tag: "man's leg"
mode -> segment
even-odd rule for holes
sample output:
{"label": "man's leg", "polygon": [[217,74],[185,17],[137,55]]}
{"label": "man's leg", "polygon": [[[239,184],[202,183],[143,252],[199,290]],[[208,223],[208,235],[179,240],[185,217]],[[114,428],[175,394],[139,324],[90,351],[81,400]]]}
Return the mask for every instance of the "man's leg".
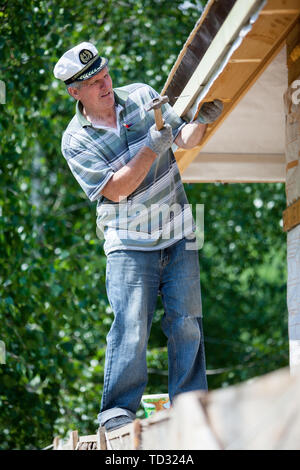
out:
{"label": "man's leg", "polygon": [[163,249],[164,264],[161,287],[162,300],[165,312],[162,322],[162,328],[168,339],[169,379],[169,393],[171,401],[176,394],[198,389],[207,390],[207,386],[202,319],[202,312],[198,250],[185,250],[186,240],[184,239],[164,250]]}
{"label": "man's leg", "polygon": [[135,418],[136,411],[139,406],[142,395],[147,382],[147,374],[146,351],[154,311],[156,304],[159,286],[159,276],[158,263],[159,257],[158,252],[148,252],[125,250],[119,250],[109,254],[107,260],[106,285],[108,298],[114,314],[114,320],[107,337],[103,393],[100,413],[98,417],[101,426],[109,420],[121,416],[126,416],[131,419]]}

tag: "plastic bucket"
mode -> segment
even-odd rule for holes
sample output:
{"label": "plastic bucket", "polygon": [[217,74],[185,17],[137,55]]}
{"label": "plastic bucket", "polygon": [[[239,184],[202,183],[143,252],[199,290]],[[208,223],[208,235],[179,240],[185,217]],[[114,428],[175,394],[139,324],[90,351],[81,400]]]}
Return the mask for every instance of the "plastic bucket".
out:
{"label": "plastic bucket", "polygon": [[142,396],[142,400],[141,402],[145,412],[145,416],[148,417],[152,415],[157,412],[170,407],[170,402],[168,394],[153,394],[151,395],[144,395]]}

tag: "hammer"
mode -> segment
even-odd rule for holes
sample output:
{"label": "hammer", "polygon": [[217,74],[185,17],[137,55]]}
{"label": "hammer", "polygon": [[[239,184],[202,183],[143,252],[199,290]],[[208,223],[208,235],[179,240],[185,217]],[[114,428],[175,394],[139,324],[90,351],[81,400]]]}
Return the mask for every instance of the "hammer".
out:
{"label": "hammer", "polygon": [[147,112],[151,110],[154,110],[155,119],[156,127],[158,131],[162,129],[164,126],[164,121],[162,117],[161,106],[169,101],[169,100],[168,96],[164,95],[165,96],[155,98],[150,101],[144,108]]}

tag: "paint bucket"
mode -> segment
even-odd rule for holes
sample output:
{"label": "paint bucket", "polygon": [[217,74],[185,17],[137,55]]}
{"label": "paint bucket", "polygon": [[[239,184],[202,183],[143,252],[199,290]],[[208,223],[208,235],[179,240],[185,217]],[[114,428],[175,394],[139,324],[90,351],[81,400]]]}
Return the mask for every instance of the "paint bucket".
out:
{"label": "paint bucket", "polygon": [[170,402],[168,394],[153,394],[151,395],[144,395],[142,396],[142,400],[141,402],[145,412],[145,416],[146,418],[151,416],[157,412],[170,407]]}

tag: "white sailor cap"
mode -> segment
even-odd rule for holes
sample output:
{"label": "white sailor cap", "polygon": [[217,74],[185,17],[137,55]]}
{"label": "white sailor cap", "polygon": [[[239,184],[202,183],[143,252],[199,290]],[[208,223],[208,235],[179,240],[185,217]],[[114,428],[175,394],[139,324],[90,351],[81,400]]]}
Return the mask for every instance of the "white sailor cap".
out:
{"label": "white sailor cap", "polygon": [[78,45],[66,51],[56,64],[53,72],[55,77],[63,81],[67,85],[77,81],[83,81],[88,79],[103,69],[108,64],[108,59],[99,56],[99,54],[96,48],[92,43],[87,42],[83,42]]}

